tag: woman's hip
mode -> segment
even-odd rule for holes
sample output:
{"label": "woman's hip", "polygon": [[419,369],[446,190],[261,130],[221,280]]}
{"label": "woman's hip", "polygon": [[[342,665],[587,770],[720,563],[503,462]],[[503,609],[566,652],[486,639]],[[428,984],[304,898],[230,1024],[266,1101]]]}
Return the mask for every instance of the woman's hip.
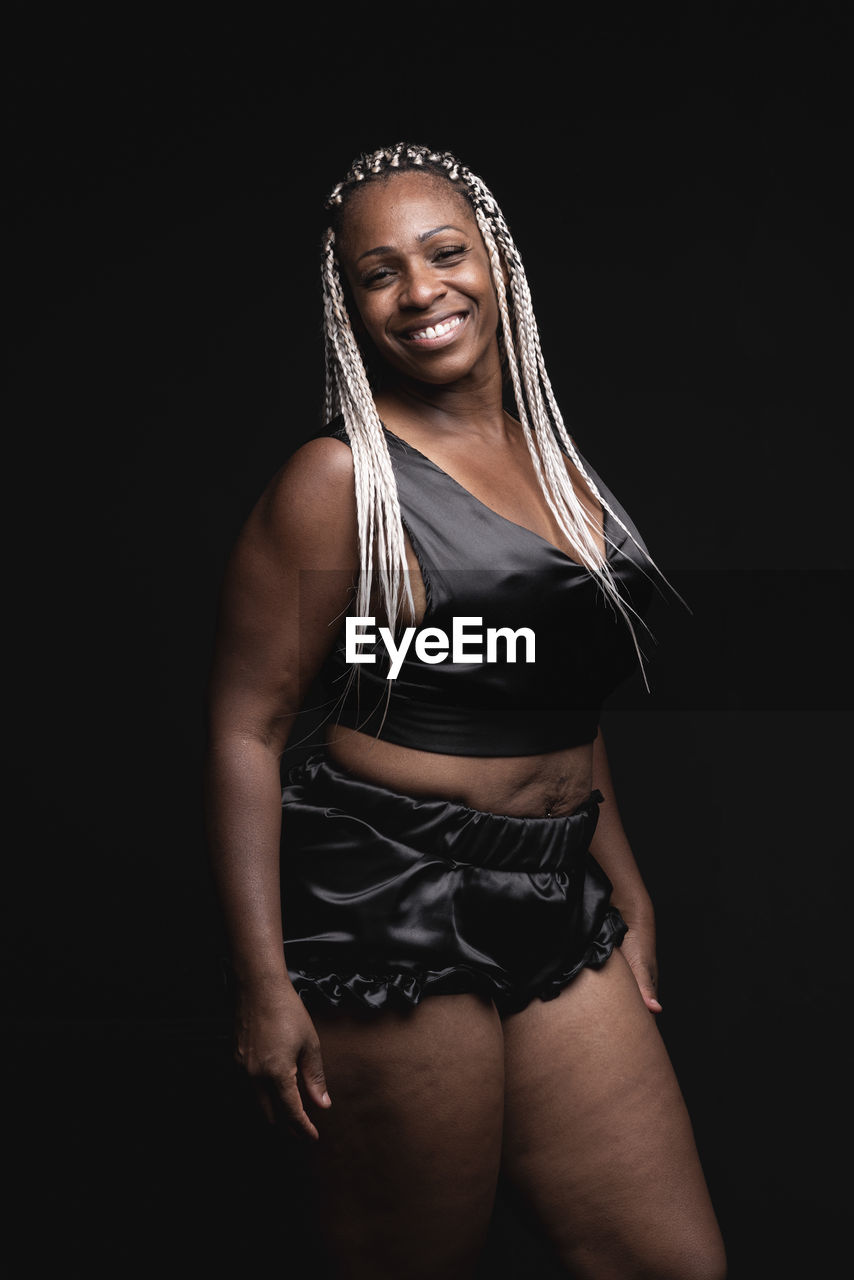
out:
{"label": "woman's hip", "polygon": [[455,802],[407,796],[355,777],[318,752],[289,772],[282,796],[282,902],[286,955],[293,982],[304,996],[320,993],[336,1004],[351,997],[378,1008],[394,999],[417,1003],[424,994],[477,989],[507,1003],[560,989],[584,964],[601,964],[626,931],[610,900],[611,884],[589,852],[601,797],[596,791],[570,816],[554,818],[517,818],[473,809]]}

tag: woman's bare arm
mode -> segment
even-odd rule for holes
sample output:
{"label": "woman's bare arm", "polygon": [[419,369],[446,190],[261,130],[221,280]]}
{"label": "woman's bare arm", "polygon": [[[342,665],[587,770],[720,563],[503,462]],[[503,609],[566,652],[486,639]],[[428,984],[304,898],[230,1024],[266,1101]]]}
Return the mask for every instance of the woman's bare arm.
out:
{"label": "woman's bare arm", "polygon": [[654,909],[649,894],[643,881],[622,823],[603,736],[600,730],[594,743],[593,756],[593,787],[599,789],[605,798],[590,850],[611,881],[614,889],[612,900],[630,927],[621,949],[631,966],[646,1004],[655,1013],[661,1012],[661,1006],[657,998],[658,973],[657,968]]}
{"label": "woman's bare arm", "polygon": [[230,559],[224,579],[209,686],[209,729],[205,781],[205,805],[210,855],[237,982],[237,1055],[258,1085],[261,1102],[270,1120],[282,1113],[289,1124],[316,1137],[316,1130],[304,1112],[298,1089],[300,1081],[317,1103],[327,1106],[319,1049],[313,1026],[288,977],[283,949],[279,867],[281,823],[280,759],[305,696],[333,643],[352,595],[359,562],[352,456],[348,446],[331,439],[318,439],[302,447],[272,481],[247,520]]}

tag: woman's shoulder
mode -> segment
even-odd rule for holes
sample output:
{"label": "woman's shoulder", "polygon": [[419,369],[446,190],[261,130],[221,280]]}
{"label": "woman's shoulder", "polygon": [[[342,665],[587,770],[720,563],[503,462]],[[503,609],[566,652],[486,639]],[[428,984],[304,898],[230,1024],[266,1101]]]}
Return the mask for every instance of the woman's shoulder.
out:
{"label": "woman's shoulder", "polygon": [[300,483],[324,486],[328,484],[341,487],[353,484],[354,468],[349,438],[343,425],[343,420],[339,419],[329,424],[296,448],[274,478],[274,484],[287,488]]}
{"label": "woman's shoulder", "polygon": [[331,536],[355,526],[356,508],[353,460],[351,450],[336,432],[324,430],[298,446],[270,480],[256,507],[256,513],[267,526],[292,535],[299,530]]}

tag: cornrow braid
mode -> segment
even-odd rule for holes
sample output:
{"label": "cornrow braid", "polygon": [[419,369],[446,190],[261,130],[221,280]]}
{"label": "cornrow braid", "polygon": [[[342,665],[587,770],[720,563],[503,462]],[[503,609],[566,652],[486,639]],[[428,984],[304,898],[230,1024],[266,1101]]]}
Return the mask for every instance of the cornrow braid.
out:
{"label": "cornrow braid", "polygon": [[599,584],[606,597],[628,624],[646,683],[643,658],[629,613],[637,613],[621,598],[606,557],[601,554],[593,535],[597,524],[580,501],[564,464],[563,452],[571,459],[593,498],[628,535],[663,581],[661,571],[592,481],[566,429],[548,377],[524,267],[500,207],[486,184],[450,153],[403,142],[359,156],[324,202],[330,221],[323,238],[323,284],[326,367],[326,421],[341,414],[353,449],[361,564],[356,612],[367,615],[376,557],[382,602],[389,620],[395,620],[402,604],[401,581],[414,614],[396,485],[387,443],[374,403],[368,373],[351,326],[335,250],[336,234],[349,196],[363,184],[388,178],[397,171],[420,170],[450,181],[471,206],[489,257],[498,302],[504,351],[519,420],[541,490],[573,553]]}

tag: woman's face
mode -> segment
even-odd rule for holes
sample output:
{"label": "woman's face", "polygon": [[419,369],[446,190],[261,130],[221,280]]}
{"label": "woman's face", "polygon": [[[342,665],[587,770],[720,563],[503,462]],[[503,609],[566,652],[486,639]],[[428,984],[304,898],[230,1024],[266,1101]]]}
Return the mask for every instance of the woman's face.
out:
{"label": "woman's face", "polygon": [[350,198],[339,237],[338,252],[364,327],[382,360],[404,376],[426,383],[442,385],[485,374],[501,377],[496,331],[500,316],[488,258],[471,206],[447,181],[426,174],[406,172],[367,185]]}

